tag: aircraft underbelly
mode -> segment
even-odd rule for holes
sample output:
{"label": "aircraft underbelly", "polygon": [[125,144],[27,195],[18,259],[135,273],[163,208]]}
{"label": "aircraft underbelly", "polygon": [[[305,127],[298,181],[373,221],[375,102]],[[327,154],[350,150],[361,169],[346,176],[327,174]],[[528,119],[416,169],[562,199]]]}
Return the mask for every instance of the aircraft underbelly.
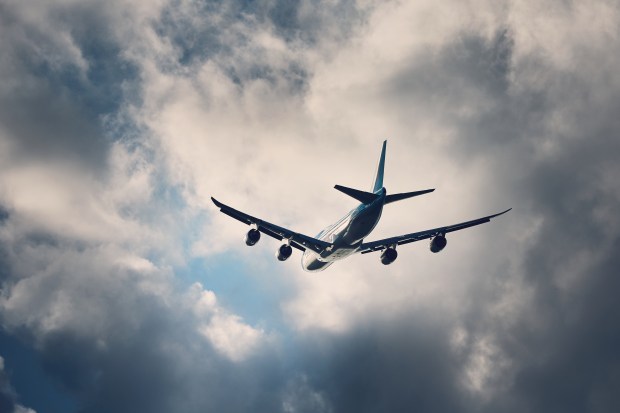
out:
{"label": "aircraft underbelly", "polygon": [[334,261],[328,261],[330,262],[324,261],[319,259],[318,255],[313,252],[306,250],[302,257],[302,267],[305,271],[312,272],[318,272],[323,270],[330,266]]}
{"label": "aircraft underbelly", "polygon": [[349,221],[343,221],[344,225],[339,228],[328,228],[326,233],[319,233],[319,239],[331,240],[332,245],[318,254],[308,250],[305,251],[302,258],[302,266],[306,271],[315,272],[324,270],[335,261],[345,258],[355,253],[365,237],[374,229],[380,219],[383,207],[383,198],[374,203],[369,205],[358,211],[353,212]]}
{"label": "aircraft underbelly", "polygon": [[310,251],[305,251],[302,257],[302,267],[307,271],[321,271],[325,269],[336,261],[347,257],[355,253],[357,247],[346,246],[341,248],[335,248],[331,251],[325,251],[319,255]]}
{"label": "aircraft underbelly", "polygon": [[352,245],[358,243],[371,233],[376,226],[381,216],[382,210],[382,204],[377,207],[368,209],[354,218],[343,235],[343,240]]}

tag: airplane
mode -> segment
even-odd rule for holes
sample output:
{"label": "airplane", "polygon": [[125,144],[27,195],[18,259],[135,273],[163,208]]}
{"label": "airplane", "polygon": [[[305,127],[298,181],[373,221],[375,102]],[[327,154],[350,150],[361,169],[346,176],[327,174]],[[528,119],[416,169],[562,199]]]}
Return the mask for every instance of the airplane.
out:
{"label": "airplane", "polygon": [[396,247],[421,240],[430,239],[430,251],[437,254],[447,246],[446,234],[452,232],[486,223],[492,219],[508,212],[511,208],[499,213],[460,223],[364,243],[365,239],[377,225],[386,204],[433,192],[435,189],[429,189],[388,195],[383,183],[387,139],[383,143],[380,157],[370,192],[363,191],[335,184],[335,189],[356,199],[360,204],[339,220],[312,237],[284,228],[237,210],[220,202],[212,197],[214,204],[226,215],[251,226],[245,237],[245,244],[252,247],[259,241],[262,233],[284,242],[276,251],[276,258],[280,261],[285,261],[291,256],[293,247],[303,252],[301,263],[304,270],[310,272],[323,271],[335,262],[357,253],[365,254],[381,250],[380,260],[382,264],[388,265],[394,262],[398,255]]}

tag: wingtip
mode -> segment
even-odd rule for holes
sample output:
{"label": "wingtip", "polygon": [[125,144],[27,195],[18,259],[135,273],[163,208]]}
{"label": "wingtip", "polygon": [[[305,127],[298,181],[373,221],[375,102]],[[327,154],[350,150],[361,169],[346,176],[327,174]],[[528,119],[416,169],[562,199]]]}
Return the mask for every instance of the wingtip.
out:
{"label": "wingtip", "polygon": [[214,204],[219,207],[221,207],[222,204],[218,201],[212,196],[211,199]]}
{"label": "wingtip", "polygon": [[504,214],[510,211],[511,209],[512,211],[512,207],[510,208],[509,208],[505,210],[504,211],[497,214],[494,216],[499,216]]}
{"label": "wingtip", "polygon": [[486,218],[490,220],[491,219],[502,215],[512,210],[512,207],[501,212],[491,215],[490,215],[487,217]]}

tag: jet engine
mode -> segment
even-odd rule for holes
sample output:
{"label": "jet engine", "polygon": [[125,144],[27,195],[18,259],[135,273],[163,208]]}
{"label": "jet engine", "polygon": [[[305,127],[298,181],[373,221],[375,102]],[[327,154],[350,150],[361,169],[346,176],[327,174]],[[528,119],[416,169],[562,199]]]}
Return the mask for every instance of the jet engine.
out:
{"label": "jet engine", "polygon": [[432,253],[437,253],[444,249],[447,244],[447,240],[445,236],[440,234],[431,239],[430,245],[430,249]]}
{"label": "jet engine", "polygon": [[284,244],[280,246],[276,252],[276,258],[280,261],[284,261],[288,259],[292,254],[292,248],[290,245]]}
{"label": "jet engine", "polygon": [[395,248],[390,247],[385,249],[382,253],[380,257],[382,264],[387,265],[388,265],[395,261],[398,255],[398,254]]}
{"label": "jet engine", "polygon": [[252,246],[256,244],[260,239],[261,235],[258,229],[250,229],[246,235],[245,238],[245,242],[247,246]]}

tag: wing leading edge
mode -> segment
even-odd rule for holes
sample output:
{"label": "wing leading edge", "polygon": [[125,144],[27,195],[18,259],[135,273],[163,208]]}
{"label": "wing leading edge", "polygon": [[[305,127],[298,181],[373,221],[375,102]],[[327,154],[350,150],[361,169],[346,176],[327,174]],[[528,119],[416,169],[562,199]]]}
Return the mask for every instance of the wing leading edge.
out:
{"label": "wing leading edge", "polygon": [[477,219],[453,225],[441,227],[423,231],[408,234],[365,243],[362,244],[357,252],[364,254],[385,249],[391,246],[397,245],[401,245],[422,240],[431,238],[439,234],[444,234],[489,222],[493,218],[504,214],[512,209],[512,207],[502,212]]}
{"label": "wing leading edge", "polygon": [[212,197],[214,204],[225,214],[235,219],[248,225],[255,225],[259,231],[276,239],[281,240],[285,239],[290,241],[291,246],[302,251],[309,249],[315,252],[320,253],[332,244],[292,231],[244,213],[226,205],[218,201]]}

